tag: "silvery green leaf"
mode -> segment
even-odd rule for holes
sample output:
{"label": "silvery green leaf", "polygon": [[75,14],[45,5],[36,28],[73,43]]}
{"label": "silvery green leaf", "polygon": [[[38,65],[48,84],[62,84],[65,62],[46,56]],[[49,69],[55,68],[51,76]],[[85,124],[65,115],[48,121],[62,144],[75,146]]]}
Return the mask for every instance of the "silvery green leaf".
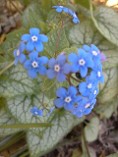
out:
{"label": "silvery green leaf", "polygon": [[51,122],[53,125],[54,126],[50,127],[43,131],[43,132],[42,136],[39,135],[34,133],[34,132],[29,131],[27,135],[27,139],[30,151],[32,157],[38,157],[43,155],[47,153],[53,149],[55,148],[55,147],[62,139],[67,133],[69,133],[72,128],[83,121],[83,118],[79,119],[78,119],[74,117],[70,114],[67,112],[63,112],[65,113],[57,113]]}
{"label": "silvery green leaf", "polygon": [[106,70],[104,70],[104,71],[103,75],[104,73],[105,82],[102,84],[100,84],[100,92],[98,98],[99,103],[103,103],[111,101],[118,93],[118,68],[116,67],[114,68],[110,68]]}
{"label": "silvery green leaf", "polygon": [[[17,66],[19,65],[15,66],[7,71],[4,75],[1,76],[0,83],[0,95],[4,96],[8,98],[8,97],[12,97],[18,95],[25,95],[23,94],[29,95],[33,93],[34,93],[34,88],[36,91],[37,87],[36,89],[37,86],[32,79],[28,77],[27,72],[21,65]],[[39,85],[40,87],[40,82],[38,83]]]}
{"label": "silvery green leaf", "polygon": [[92,142],[96,140],[98,136],[99,128],[99,119],[96,117],[92,118],[90,121],[90,123],[88,123],[84,130],[85,131],[85,135],[86,139],[88,142]]}
{"label": "silvery green leaf", "polygon": [[66,34],[64,29],[60,28],[56,30],[52,30],[47,34],[48,38],[48,43],[45,44],[46,55],[49,57],[55,57],[62,52],[63,52],[64,49],[69,47],[69,42],[68,42]]}
{"label": "silvery green leaf", "polygon": [[6,128],[8,129],[4,128],[4,126],[11,125],[15,124],[16,122],[16,121],[8,112],[7,114],[7,110],[6,112],[3,108],[1,111],[0,109],[0,136],[4,136],[16,133],[23,130],[24,129],[14,128],[16,129],[12,128]]}
{"label": "silvery green leaf", "polygon": [[106,118],[110,118],[115,111],[116,113],[118,106],[118,100],[117,96],[115,97],[109,102],[102,103],[98,103],[98,104],[95,109],[95,110],[100,116],[104,118],[105,117]]}
{"label": "silvery green leaf", "polygon": [[117,47],[118,45],[118,16],[117,12],[115,12],[112,8],[104,7],[98,7],[96,11],[96,15],[97,14],[93,21],[96,27],[102,35],[112,43],[116,45]]}

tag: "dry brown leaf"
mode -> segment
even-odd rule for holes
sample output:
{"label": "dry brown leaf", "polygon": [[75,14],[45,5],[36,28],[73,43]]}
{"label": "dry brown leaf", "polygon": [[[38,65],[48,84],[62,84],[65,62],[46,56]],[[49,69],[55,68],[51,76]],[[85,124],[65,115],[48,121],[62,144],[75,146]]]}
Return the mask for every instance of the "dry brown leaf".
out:
{"label": "dry brown leaf", "polygon": [[18,12],[20,9],[20,11],[24,8],[22,4],[17,0],[8,0],[6,4],[7,9],[12,12]]}

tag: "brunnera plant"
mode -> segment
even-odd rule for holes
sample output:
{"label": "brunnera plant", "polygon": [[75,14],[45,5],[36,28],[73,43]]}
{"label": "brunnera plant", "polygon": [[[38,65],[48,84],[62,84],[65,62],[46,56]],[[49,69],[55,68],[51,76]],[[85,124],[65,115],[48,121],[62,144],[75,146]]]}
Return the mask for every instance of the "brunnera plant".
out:
{"label": "brunnera plant", "polygon": [[[86,119],[88,114],[95,112],[102,117],[109,118],[118,106],[117,101],[118,88],[117,90],[118,70],[117,68],[118,64],[117,56],[118,57],[117,31],[116,24],[118,22],[116,13],[111,9],[104,7],[100,7],[93,11],[91,0],[90,3],[90,10],[85,7],[87,6],[81,7],[81,3],[75,1],[73,4],[67,1],[52,1],[48,4],[45,0],[39,5],[38,1],[27,6],[22,16],[22,27],[19,29],[8,34],[7,40],[0,47],[1,56],[0,61],[1,66],[0,77],[0,96],[1,104],[0,119],[0,134],[3,136],[15,133],[19,131],[25,131],[31,156],[35,157],[43,155],[52,150],[65,135],[75,126],[81,123]],[[94,115],[88,125],[84,128],[86,140],[91,142],[97,139],[99,127],[99,118]],[[111,13],[114,18],[110,19]],[[81,13],[79,12],[79,8],[81,8]],[[80,15],[84,14],[84,18]],[[115,18],[115,22],[111,22]],[[108,32],[112,33],[109,36]],[[111,25],[107,25],[109,22]],[[93,130],[91,132],[91,126]]]}

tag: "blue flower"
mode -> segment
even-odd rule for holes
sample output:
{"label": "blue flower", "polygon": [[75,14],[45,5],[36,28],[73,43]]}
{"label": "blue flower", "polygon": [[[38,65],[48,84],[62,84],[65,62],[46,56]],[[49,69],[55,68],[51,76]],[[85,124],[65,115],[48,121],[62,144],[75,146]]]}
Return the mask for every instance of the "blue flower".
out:
{"label": "blue flower", "polygon": [[37,109],[39,108],[35,106],[31,108],[30,112],[35,116],[43,116],[43,110]]}
{"label": "blue flower", "polygon": [[97,89],[98,83],[98,81],[97,81],[95,76],[91,77],[93,76],[89,76],[86,78],[86,82],[83,82],[79,84],[79,91],[82,95],[83,96],[91,98],[91,97],[95,98],[97,96],[98,92],[98,87]]}
{"label": "blue flower", "polygon": [[29,60],[28,60],[24,63],[24,67],[28,70],[28,75],[32,78],[36,78],[37,77],[37,73],[42,74],[40,75],[45,75],[47,70],[45,66],[43,65],[46,64],[47,64],[48,60],[48,58],[44,56],[40,57],[38,57],[38,53],[37,52],[33,52],[29,54]]}
{"label": "blue flower", "polygon": [[21,38],[22,41],[26,43],[26,49],[27,51],[31,51],[35,50],[39,52],[43,51],[44,47],[42,43],[45,42],[49,41],[48,40],[48,37],[46,35],[42,34],[40,34],[40,30],[37,28],[32,28],[29,30],[30,34],[24,34]]}
{"label": "blue flower", "polygon": [[58,13],[61,13],[62,11],[72,16],[73,18],[73,20],[72,21],[76,24],[80,22],[75,12],[68,8],[63,6],[53,6],[53,8],[55,8]]}
{"label": "blue flower", "polygon": [[100,51],[97,46],[96,46],[93,44],[89,45],[91,46],[85,45],[83,45],[83,49],[86,51],[88,51],[92,56],[92,60],[93,58],[94,62],[100,62]]}
{"label": "blue flower", "polygon": [[16,66],[19,60],[20,63],[24,63],[24,62],[26,59],[26,57],[23,53],[23,52],[25,49],[25,44],[24,43],[20,43],[19,47],[15,50],[14,51],[14,55],[15,59],[14,63]]}
{"label": "blue flower", "polygon": [[86,76],[88,72],[88,68],[92,68],[94,67],[94,63],[90,54],[86,52],[82,49],[78,49],[78,55],[73,53],[71,53],[68,57],[69,62],[70,62],[72,63],[71,68],[72,72],[80,72],[81,76],[84,77]]}
{"label": "blue flower", "polygon": [[55,76],[56,78],[59,82],[62,82],[66,80],[66,73],[67,75],[70,71],[70,66],[67,62],[66,64],[66,56],[63,54],[61,54],[57,56],[57,59],[53,58],[50,59],[48,63],[49,70],[48,68],[47,72],[47,76],[49,79],[53,79]]}
{"label": "blue flower", "polygon": [[54,6],[51,8],[55,8],[58,13],[61,13],[62,12],[64,7],[62,6]]}
{"label": "blue flower", "polygon": [[56,92],[57,97],[58,98],[54,100],[54,103],[56,107],[60,108],[64,107],[66,110],[71,111],[72,108],[76,101],[77,102],[78,101],[77,90],[74,86],[69,86],[68,89],[66,89],[62,87],[58,88]]}
{"label": "blue flower", "polygon": [[75,106],[73,106],[73,109],[71,111],[72,114],[79,118],[80,118],[85,115],[87,115],[91,112],[95,105],[96,101],[96,99],[89,99],[86,97],[79,96],[79,100]]}
{"label": "blue flower", "polygon": [[95,70],[91,72],[90,76],[96,78],[97,82],[105,83],[104,82],[104,77],[102,71],[102,67],[100,66],[98,67],[95,68],[97,69],[93,69]]}

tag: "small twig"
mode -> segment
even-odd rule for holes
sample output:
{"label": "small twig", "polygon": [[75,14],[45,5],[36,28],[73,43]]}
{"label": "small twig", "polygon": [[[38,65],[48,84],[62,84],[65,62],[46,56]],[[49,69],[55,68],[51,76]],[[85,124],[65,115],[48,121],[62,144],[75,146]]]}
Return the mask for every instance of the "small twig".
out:
{"label": "small twig", "polygon": [[72,75],[68,74],[70,75],[67,75],[66,80],[68,81],[69,85],[74,85],[71,83],[70,76]]}

